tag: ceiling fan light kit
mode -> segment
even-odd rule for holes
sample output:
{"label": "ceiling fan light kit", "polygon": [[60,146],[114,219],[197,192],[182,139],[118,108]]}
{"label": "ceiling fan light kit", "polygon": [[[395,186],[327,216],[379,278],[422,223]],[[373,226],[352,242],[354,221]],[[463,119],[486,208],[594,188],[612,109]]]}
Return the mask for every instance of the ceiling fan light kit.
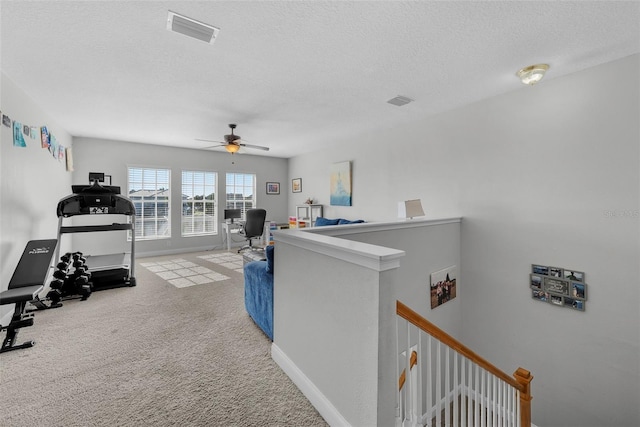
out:
{"label": "ceiling fan light kit", "polygon": [[202,139],[195,139],[199,141],[214,142],[219,142],[219,145],[205,147],[205,149],[212,148],[220,147],[224,147],[227,152],[233,154],[239,151],[241,147],[264,150],[265,151],[269,151],[269,147],[262,146],[243,143],[241,139],[240,135],[234,134],[234,131],[237,126],[236,124],[228,124],[231,130],[231,134],[224,135],[224,142],[215,141]]}
{"label": "ceiling fan light kit", "polygon": [[236,145],[232,143],[230,143],[225,146],[226,151],[227,151],[232,154],[233,154],[239,151],[240,147],[239,145]]}
{"label": "ceiling fan light kit", "polygon": [[544,76],[546,72],[549,68],[549,64],[536,64],[520,69],[516,74],[520,79],[523,84],[534,85],[540,81]]}

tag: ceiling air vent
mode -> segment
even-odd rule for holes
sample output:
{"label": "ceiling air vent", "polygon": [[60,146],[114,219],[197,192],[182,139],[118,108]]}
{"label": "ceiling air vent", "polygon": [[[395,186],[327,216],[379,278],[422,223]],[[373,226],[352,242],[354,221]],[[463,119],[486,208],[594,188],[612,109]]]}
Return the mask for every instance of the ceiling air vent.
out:
{"label": "ceiling air vent", "polygon": [[413,100],[407,97],[402,96],[398,96],[396,97],[391,99],[387,101],[389,103],[398,106],[402,106],[407,104],[413,101]]}
{"label": "ceiling air vent", "polygon": [[219,29],[210,25],[206,24],[178,14],[169,10],[167,21],[167,30],[175,32],[212,44],[215,40],[219,31]]}

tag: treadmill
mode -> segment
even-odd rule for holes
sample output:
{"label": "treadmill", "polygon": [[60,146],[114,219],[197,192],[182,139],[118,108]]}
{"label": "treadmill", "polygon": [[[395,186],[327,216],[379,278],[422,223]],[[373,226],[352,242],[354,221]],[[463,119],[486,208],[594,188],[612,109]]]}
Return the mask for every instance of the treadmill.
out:
{"label": "treadmill", "polygon": [[[91,273],[92,291],[136,285],[135,273],[135,206],[130,199],[120,194],[120,187],[100,185],[98,180],[94,180],[92,185],[72,185],[72,194],[60,200],[57,205],[58,227],[58,242],[61,242],[62,235],[72,233],[131,231],[131,243],[129,252],[100,255],[86,255],[86,266]],[[124,215],[128,220],[124,223],[119,223],[73,226],[75,225],[64,225],[65,219],[80,215],[96,216],[96,222],[104,222],[103,218],[108,215]],[[60,244],[58,244],[54,258],[54,262],[58,262],[60,254]]]}

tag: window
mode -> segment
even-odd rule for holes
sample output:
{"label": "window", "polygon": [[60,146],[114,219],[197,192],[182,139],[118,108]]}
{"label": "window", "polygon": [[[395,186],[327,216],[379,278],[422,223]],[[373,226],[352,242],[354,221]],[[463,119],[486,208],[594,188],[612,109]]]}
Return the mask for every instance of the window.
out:
{"label": "window", "polygon": [[246,210],[256,207],[255,190],[255,174],[227,173],[226,176],[226,209],[241,209],[242,213],[242,218],[246,219]]}
{"label": "window", "polygon": [[146,240],[166,238],[171,237],[170,226],[170,170],[166,169],[142,168],[129,167],[128,172],[128,195],[136,209],[136,221],[135,225],[136,239]]}
{"label": "window", "polygon": [[188,236],[209,235],[217,233],[217,215],[215,191],[216,187],[216,173],[212,172],[196,171],[182,171],[182,220],[181,224],[182,236]]}

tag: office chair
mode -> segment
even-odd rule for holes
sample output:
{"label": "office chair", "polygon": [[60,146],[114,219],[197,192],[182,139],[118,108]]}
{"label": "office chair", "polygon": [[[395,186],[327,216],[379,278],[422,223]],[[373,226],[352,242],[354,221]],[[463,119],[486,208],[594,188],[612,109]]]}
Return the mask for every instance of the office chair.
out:
{"label": "office chair", "polygon": [[246,220],[243,227],[238,233],[243,234],[248,242],[248,244],[241,247],[238,251],[238,253],[246,249],[252,248],[252,239],[261,237],[263,235],[266,216],[266,209],[249,209],[246,213]]}

